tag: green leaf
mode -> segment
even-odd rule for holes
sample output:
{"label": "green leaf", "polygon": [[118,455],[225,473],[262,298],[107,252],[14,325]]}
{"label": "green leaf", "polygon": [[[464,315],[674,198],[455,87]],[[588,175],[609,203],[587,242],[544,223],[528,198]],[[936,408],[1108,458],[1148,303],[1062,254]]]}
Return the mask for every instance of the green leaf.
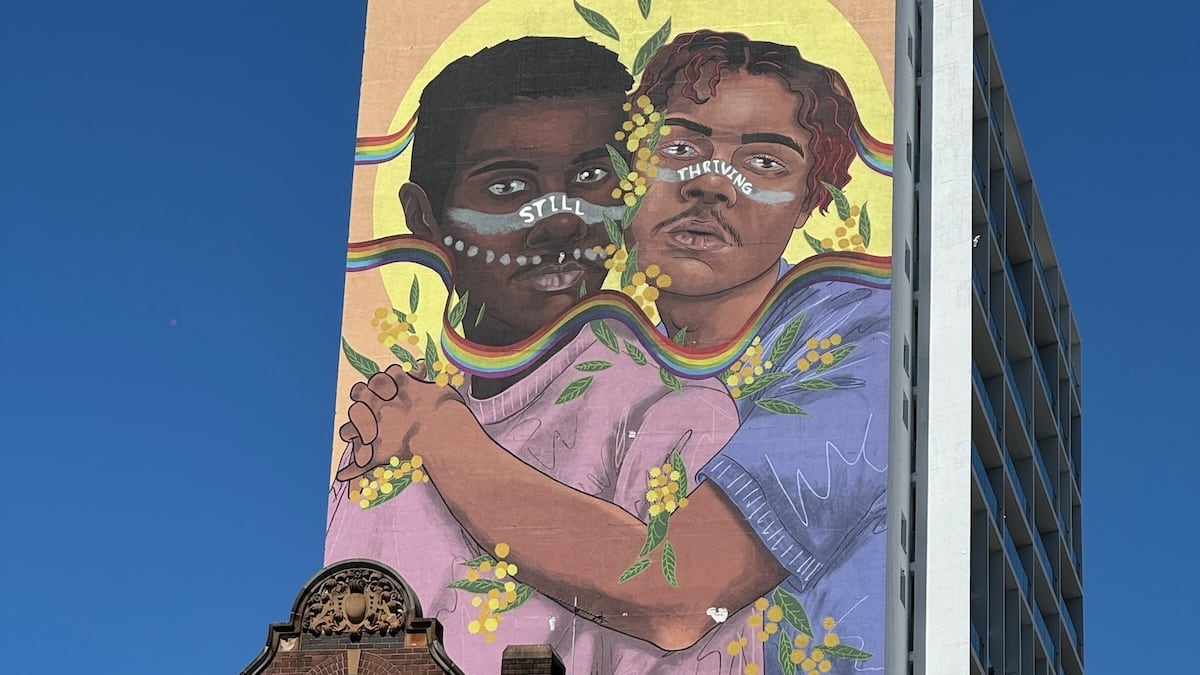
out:
{"label": "green leaf", "polygon": [[777,657],[781,670],[784,675],[795,675],[796,665],[791,660],[793,637],[784,629],[780,629],[777,641]]}
{"label": "green leaf", "polygon": [[524,584],[518,584],[515,589],[516,597],[505,609],[496,611],[499,613],[510,611],[524,603],[532,597],[534,590],[532,587]]}
{"label": "green leaf", "polygon": [[625,180],[630,172],[628,165],[622,155],[611,145],[605,145],[612,165],[615,171],[618,175],[618,180]]}
{"label": "green leaf", "polygon": [[863,243],[864,247],[869,246],[871,235],[871,225],[867,210],[867,204],[865,201],[860,209],[859,220],[859,225],[858,230],[863,239]]}
{"label": "green leaf", "polygon": [[661,564],[663,576],[671,586],[677,588],[678,584],[676,573],[677,560],[676,555],[670,542],[666,542],[663,548]]}
{"label": "green leaf", "polygon": [[580,281],[579,296],[581,299],[587,295],[586,279]]}
{"label": "green leaf", "polygon": [[760,392],[778,381],[789,378],[793,375],[788,372],[777,372],[775,373],[770,373],[760,376],[756,376],[752,383],[741,387],[741,397],[744,398]]}
{"label": "green leaf", "polygon": [[638,245],[634,244],[628,251],[625,268],[621,275],[621,279],[620,283],[623,288],[631,283],[633,275],[637,272],[637,253]]}
{"label": "green leaf", "polygon": [[393,313],[399,321],[407,322],[407,316],[405,313],[398,309],[393,308],[392,311]]}
{"label": "green leaf", "polygon": [[439,355],[436,344],[431,335],[426,334],[425,355],[427,372],[432,376],[432,372],[433,364],[439,360]]}
{"label": "green leaf", "polygon": [[796,415],[808,415],[803,409],[785,400],[772,398],[755,400],[755,405],[768,411],[781,414]]}
{"label": "green leaf", "polygon": [[640,558],[628,567],[618,578],[618,583],[623,583],[643,572],[648,568],[651,563],[650,558]]}
{"label": "green leaf", "polygon": [[[669,460],[673,471],[679,472],[678,487],[676,494],[677,499],[687,496],[688,480],[688,473],[686,467],[678,450],[683,444],[681,442],[677,448],[672,450]],[[690,439],[690,432],[684,437]]]}
{"label": "green leaf", "polygon": [[662,46],[666,44],[671,32],[671,20],[669,17],[662,27],[643,44],[636,55],[631,72],[635,77],[643,70],[646,65]]}
{"label": "green leaf", "polygon": [[626,206],[623,212],[621,225],[622,229],[628,229],[633,219],[640,208],[644,200],[644,195],[641,197],[637,197],[633,205],[631,206]]}
{"label": "green leaf", "polygon": [[645,556],[651,552],[665,539],[668,528],[668,514],[664,512],[656,516],[652,517],[647,527],[647,533],[645,542],[639,554],[639,558]]}
{"label": "green leaf", "polygon": [[678,378],[672,373],[666,369],[660,366],[659,371],[660,379],[664,385],[678,393],[682,393],[682,385]]}
{"label": "green leaf", "polygon": [[638,5],[643,19],[647,19],[651,9],[651,0],[638,0]]}
{"label": "green leaf", "polygon": [[392,492],[385,494],[381,492],[379,496],[370,502],[368,508],[377,506],[398,496],[401,492],[412,484],[411,474],[407,474],[391,481],[392,488]]}
{"label": "green leaf", "polygon": [[857,347],[857,344],[846,344],[834,349],[830,352],[833,356],[833,361],[827,365],[823,363],[818,367],[817,372],[824,372],[838,365]]}
{"label": "green leaf", "polygon": [[620,353],[617,337],[609,326],[603,321],[595,321],[590,324],[590,328],[600,342],[615,353]]}
{"label": "green leaf", "polygon": [[481,303],[479,310],[475,319],[474,326],[478,327],[483,318],[486,306],[486,302]]}
{"label": "green leaf", "polygon": [[831,250],[824,247],[819,240],[806,232],[803,232],[805,239],[815,252],[819,254],[827,252]]}
{"label": "green leaf", "polygon": [[602,216],[605,229],[611,243],[619,249],[624,247],[624,237],[621,228],[617,223],[613,221],[611,217],[605,213]]}
{"label": "green leaf", "polygon": [[673,341],[679,345],[685,345],[686,341],[687,327],[680,327],[676,332],[673,337]]}
{"label": "green leaf", "polygon": [[833,658],[857,660],[865,660],[871,658],[874,654],[844,644],[840,644],[832,647],[819,647],[825,655]]}
{"label": "green leaf", "polygon": [[580,4],[576,1],[574,7],[588,25],[597,31],[606,36],[617,41],[620,40],[619,33],[612,23],[601,14]]}
{"label": "green leaf", "polygon": [[393,344],[389,349],[400,362],[409,364],[411,366],[415,367],[417,364],[416,360],[408,350],[398,344]]}
{"label": "green leaf", "polygon": [[368,378],[380,372],[379,365],[369,358],[359,353],[353,349],[343,337],[342,340],[342,349],[348,361],[359,373]]}
{"label": "green leaf", "polygon": [[646,138],[644,145],[652,154],[656,150],[657,146],[661,139],[661,134],[662,118],[655,124],[655,129]]}
{"label": "green leaf", "polygon": [[648,362],[644,352],[630,342],[626,341],[624,344],[626,353],[634,363],[640,366],[645,366]]}
{"label": "green leaf", "polygon": [[839,218],[843,221],[851,217],[850,210],[850,204],[844,193],[838,188],[826,182],[822,182],[822,184],[832,196]]}
{"label": "green leaf", "polygon": [[556,405],[568,402],[582,396],[590,387],[593,381],[593,376],[586,376],[570,383],[559,395],[555,401]]}
{"label": "green leaf", "polygon": [[419,305],[420,290],[418,277],[414,276],[410,287],[409,302],[411,312],[416,313]]}
{"label": "green leaf", "polygon": [[829,390],[839,388],[836,383],[826,380],[818,378],[811,378],[796,382],[794,385],[797,388],[807,390]]}
{"label": "green leaf", "polygon": [[814,636],[808,616],[801,602],[782,588],[776,588],[772,594],[772,601],[783,610],[783,618],[797,630],[810,637]]}
{"label": "green leaf", "polygon": [[803,312],[790,321],[784,330],[772,345],[768,359],[774,363],[779,362],[792,348],[799,333],[801,327],[807,315]]}
{"label": "green leaf", "polygon": [[447,588],[457,589],[479,594],[485,594],[491,590],[504,590],[504,582],[499,580],[481,579],[473,581],[465,579],[456,580],[447,585]]}
{"label": "green leaf", "polygon": [[490,554],[481,554],[475,558],[461,563],[465,566],[472,568],[477,568],[486,562],[492,565],[495,565],[496,561]]}
{"label": "green leaf", "polygon": [[452,328],[456,328],[460,326],[465,316],[467,309],[467,302],[469,295],[469,291],[465,291],[460,297],[459,301],[453,307],[449,313],[449,323]]}
{"label": "green leaf", "polygon": [[591,360],[576,364],[574,367],[578,370],[585,372],[594,372],[604,370],[609,368],[613,365],[611,362],[600,360]]}

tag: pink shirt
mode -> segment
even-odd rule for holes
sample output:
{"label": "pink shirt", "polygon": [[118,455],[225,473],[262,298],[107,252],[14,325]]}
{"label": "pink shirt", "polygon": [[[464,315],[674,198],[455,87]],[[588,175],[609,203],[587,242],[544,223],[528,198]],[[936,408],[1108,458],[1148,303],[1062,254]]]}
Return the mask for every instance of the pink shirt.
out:
{"label": "pink shirt", "polygon": [[[694,489],[697,471],[724,446],[739,424],[736,408],[722,385],[715,380],[683,381],[681,393],[664,386],[654,362],[639,366],[624,350],[624,343],[638,344],[622,326],[609,323],[623,351],[615,353],[587,329],[534,372],[497,396],[484,400],[466,396],[468,405],[491,438],[521,460],[563,484],[620,506],[644,522],[649,522],[646,481],[649,468],[662,465],[682,437],[692,434],[680,451]],[[466,627],[480,612],[469,603],[474,594],[446,587],[468,570],[462,563],[484,553],[458,523],[430,483],[414,484],[391,500],[365,510],[348,501],[346,483],[335,483],[330,494],[330,518],[326,544],[326,564],[355,556],[376,559],[396,569],[415,590],[426,616],[438,618],[445,627],[445,645],[451,657],[469,675],[498,673],[505,645],[550,643],[574,673],[623,674],[739,672],[743,656],[729,657],[725,645],[743,635],[749,638],[746,656],[763,663],[755,632],[747,625],[745,613],[730,607],[728,620],[686,651],[664,652],[651,644],[573,615],[570,609],[536,592],[522,605],[503,613],[492,644],[485,642],[483,633],[470,634]],[[591,386],[575,400],[555,403],[568,384],[591,375]],[[583,373],[574,366],[591,361],[609,362],[608,369]],[[520,565],[520,552],[513,550],[508,561]],[[554,532],[569,546],[569,533]],[[576,621],[572,649],[572,620]],[[643,573],[657,573],[657,565]]]}

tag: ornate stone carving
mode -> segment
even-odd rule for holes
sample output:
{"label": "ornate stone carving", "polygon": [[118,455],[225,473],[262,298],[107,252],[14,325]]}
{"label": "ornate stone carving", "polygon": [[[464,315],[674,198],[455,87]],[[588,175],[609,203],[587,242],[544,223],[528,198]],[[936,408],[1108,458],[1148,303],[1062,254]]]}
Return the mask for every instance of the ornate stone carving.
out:
{"label": "ornate stone carving", "polygon": [[402,631],[407,619],[406,593],[384,574],[377,570],[360,567],[353,567],[339,571],[323,580],[307,597],[303,608],[301,630],[314,635],[347,635],[357,637],[365,633],[377,633],[383,635],[394,635]]}

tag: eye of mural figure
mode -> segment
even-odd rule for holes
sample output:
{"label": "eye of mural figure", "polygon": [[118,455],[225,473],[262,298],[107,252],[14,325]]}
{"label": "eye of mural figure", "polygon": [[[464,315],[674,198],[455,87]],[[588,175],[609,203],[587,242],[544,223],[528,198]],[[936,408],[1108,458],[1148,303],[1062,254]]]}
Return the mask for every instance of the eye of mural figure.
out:
{"label": "eye of mural figure", "polygon": [[659,151],[662,155],[677,159],[688,159],[701,156],[698,149],[690,143],[676,140],[662,145]]}
{"label": "eye of mural figure", "polygon": [[751,170],[764,175],[776,175],[781,174],[787,171],[787,167],[783,162],[772,156],[764,154],[756,154],[749,158],[746,164]]}
{"label": "eye of mural figure", "polygon": [[610,172],[603,168],[599,167],[593,167],[580,171],[576,176],[574,182],[578,184],[594,184],[602,181],[609,176]]}
{"label": "eye of mural figure", "polygon": [[525,181],[517,179],[510,179],[501,181],[494,183],[487,188],[490,193],[499,196],[508,196],[520,193],[527,190],[528,186]]}

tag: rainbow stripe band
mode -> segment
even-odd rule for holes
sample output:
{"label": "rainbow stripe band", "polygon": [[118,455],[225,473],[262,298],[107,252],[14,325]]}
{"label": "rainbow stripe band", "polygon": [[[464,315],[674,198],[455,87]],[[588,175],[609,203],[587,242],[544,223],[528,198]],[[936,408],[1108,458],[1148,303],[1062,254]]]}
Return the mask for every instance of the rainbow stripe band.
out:
{"label": "rainbow stripe band", "polygon": [[855,146],[859,156],[868,167],[881,174],[891,177],[893,173],[894,157],[893,159],[894,148],[892,144],[885,143],[874,138],[862,127],[861,122],[856,122],[855,126],[851,131],[851,139]]}
{"label": "rainbow stripe band", "polygon": [[384,163],[393,159],[402,154],[412,141],[418,111],[414,113],[401,129],[395,133],[383,136],[365,137],[359,137],[356,141],[354,161],[355,165],[367,165]]}
{"label": "rainbow stripe band", "polygon": [[[654,360],[671,372],[688,379],[701,379],[721,373],[743,354],[761,329],[772,308],[785,296],[814,283],[840,281],[884,289],[890,288],[891,259],[854,253],[826,253],[798,263],[780,281],[733,341],[712,349],[698,350],[678,345],[662,334],[629,297],[612,291],[602,291],[586,297],[551,321],[534,335],[514,345],[496,347],[477,344],[458,334],[448,323],[443,312],[442,351],[449,360],[464,371],[487,377],[502,377],[518,373],[530,367],[543,355],[562,346],[589,323],[601,320],[617,321],[629,328]],[[436,272],[449,290],[453,276],[453,262],[441,248],[411,236],[401,235],[349,245],[347,272],[364,271],[395,262],[410,262],[423,265]]]}

